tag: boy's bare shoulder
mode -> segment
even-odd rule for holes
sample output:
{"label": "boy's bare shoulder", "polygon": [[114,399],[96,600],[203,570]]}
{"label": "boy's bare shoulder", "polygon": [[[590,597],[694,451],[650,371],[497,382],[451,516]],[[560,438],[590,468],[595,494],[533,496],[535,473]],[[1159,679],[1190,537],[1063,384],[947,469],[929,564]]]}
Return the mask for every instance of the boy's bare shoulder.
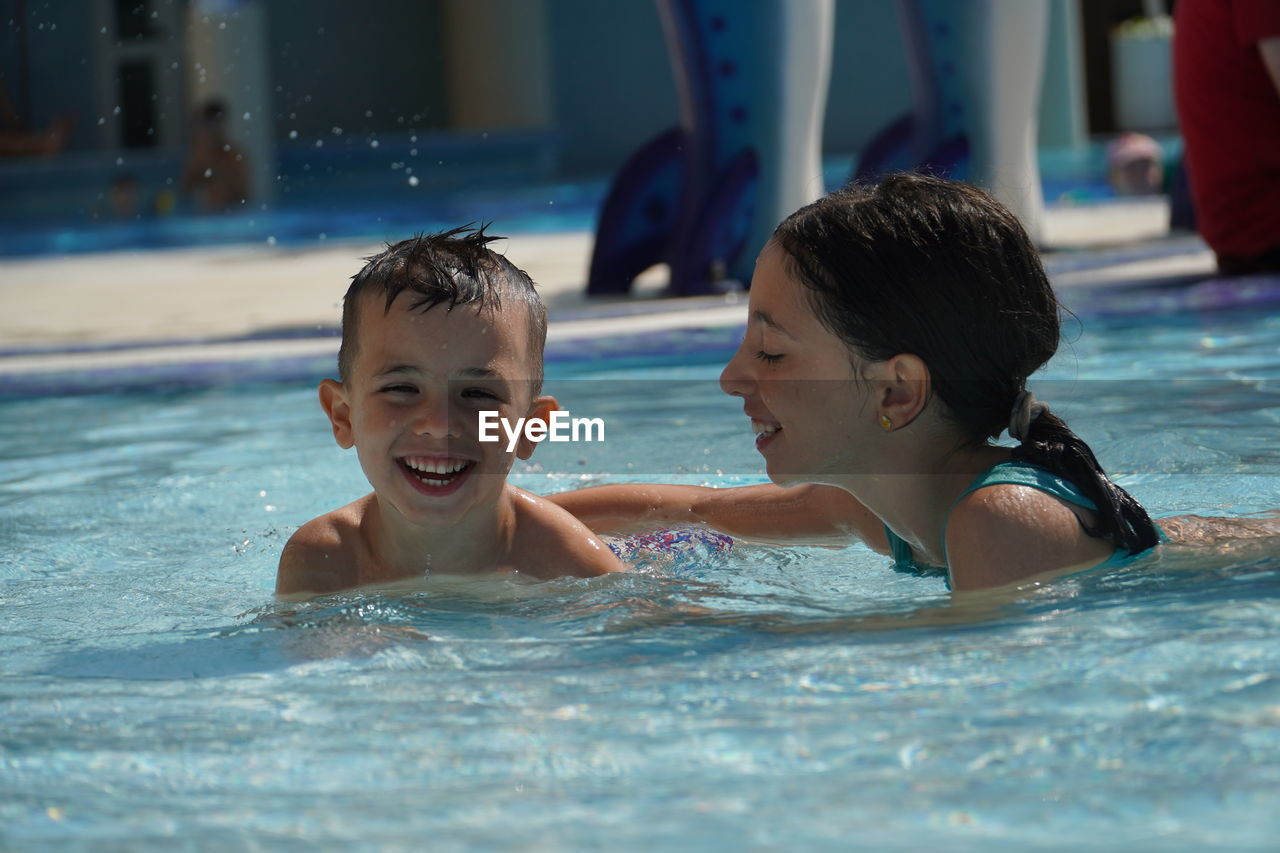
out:
{"label": "boy's bare shoulder", "polygon": [[516,528],[513,563],[516,570],[540,578],[551,578],[565,576],[590,577],[627,570],[627,566],[585,525],[567,511],[548,500],[508,484],[516,514]]}
{"label": "boy's bare shoulder", "polygon": [[357,584],[363,543],[360,526],[370,495],[348,505],[306,522],[291,537],[282,551],[277,574],[276,595],[289,595],[305,593],[322,594],[351,587]]}

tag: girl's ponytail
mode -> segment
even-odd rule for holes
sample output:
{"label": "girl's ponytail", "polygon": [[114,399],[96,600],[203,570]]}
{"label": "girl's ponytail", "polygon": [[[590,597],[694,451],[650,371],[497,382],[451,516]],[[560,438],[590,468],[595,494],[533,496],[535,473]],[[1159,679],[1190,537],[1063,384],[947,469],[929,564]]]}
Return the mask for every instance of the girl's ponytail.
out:
{"label": "girl's ponytail", "polygon": [[1130,494],[1110,480],[1097,461],[1089,446],[1042,402],[1037,402],[1029,392],[1022,391],[1015,402],[1009,425],[1010,436],[1021,443],[1011,452],[1014,459],[1037,465],[1076,485],[1097,507],[1097,526],[1087,532],[1107,539],[1135,555],[1158,544],[1159,536],[1156,527],[1143,507]]}

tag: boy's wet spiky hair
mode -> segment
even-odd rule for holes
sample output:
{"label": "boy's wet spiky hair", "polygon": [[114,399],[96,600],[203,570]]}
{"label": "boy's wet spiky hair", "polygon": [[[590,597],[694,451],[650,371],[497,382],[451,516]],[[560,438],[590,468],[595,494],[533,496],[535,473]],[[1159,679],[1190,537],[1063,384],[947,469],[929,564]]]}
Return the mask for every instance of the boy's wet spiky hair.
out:
{"label": "boy's wet spiky hair", "polygon": [[510,296],[528,310],[534,395],[540,391],[547,322],[545,308],[529,276],[501,255],[488,248],[489,243],[503,238],[485,233],[488,224],[477,227],[472,224],[436,234],[420,234],[387,247],[383,252],[365,259],[367,264],[355,275],[344,298],[342,326],[342,341],[339,352],[339,378],[345,382],[350,378],[358,347],[359,310],[365,294],[377,294],[384,298],[384,312],[388,311],[401,293],[409,290],[415,298],[409,309],[425,311],[443,303],[449,311],[456,305],[475,305],[490,310],[500,307],[503,298]]}

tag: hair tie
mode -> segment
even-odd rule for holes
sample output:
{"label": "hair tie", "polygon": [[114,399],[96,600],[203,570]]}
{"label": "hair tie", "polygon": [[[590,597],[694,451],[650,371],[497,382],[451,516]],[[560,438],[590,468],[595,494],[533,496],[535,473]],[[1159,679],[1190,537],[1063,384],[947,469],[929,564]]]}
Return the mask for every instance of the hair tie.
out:
{"label": "hair tie", "polygon": [[1024,441],[1032,422],[1049,410],[1049,404],[1036,400],[1032,392],[1024,389],[1016,396],[1012,409],[1008,429],[1010,437],[1020,442]]}

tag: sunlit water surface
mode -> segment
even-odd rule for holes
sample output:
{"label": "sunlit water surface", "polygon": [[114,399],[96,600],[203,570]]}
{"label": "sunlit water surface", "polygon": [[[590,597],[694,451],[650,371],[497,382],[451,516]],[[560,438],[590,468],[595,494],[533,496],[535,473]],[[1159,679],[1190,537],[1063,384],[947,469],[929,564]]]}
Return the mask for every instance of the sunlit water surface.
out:
{"label": "sunlit water surface", "polygon": [[[785,549],[740,544],[728,553],[641,554],[631,575],[543,583],[430,579],[406,591],[353,593],[294,605],[272,602],[275,563],[297,525],[368,490],[353,456],[335,448],[311,387],[260,386],[148,395],[29,399],[0,403],[0,601],[0,846],[148,850],[182,847],[292,849],[343,842],[385,849],[921,849],[939,843],[950,849],[1270,847],[1280,830],[1280,544],[1275,539],[1165,550],[1124,570],[1076,575],[996,598],[951,599],[942,581],[898,575],[868,549]],[[1255,313],[1171,318],[1161,323],[1086,321],[1038,385],[1153,514],[1249,515],[1279,506],[1280,318]],[[714,391],[716,363],[553,365],[547,385],[573,412],[604,417],[611,426],[604,447],[545,444],[513,480],[542,493],[594,481],[657,478],[719,485],[760,481],[761,468],[737,402]]]}

